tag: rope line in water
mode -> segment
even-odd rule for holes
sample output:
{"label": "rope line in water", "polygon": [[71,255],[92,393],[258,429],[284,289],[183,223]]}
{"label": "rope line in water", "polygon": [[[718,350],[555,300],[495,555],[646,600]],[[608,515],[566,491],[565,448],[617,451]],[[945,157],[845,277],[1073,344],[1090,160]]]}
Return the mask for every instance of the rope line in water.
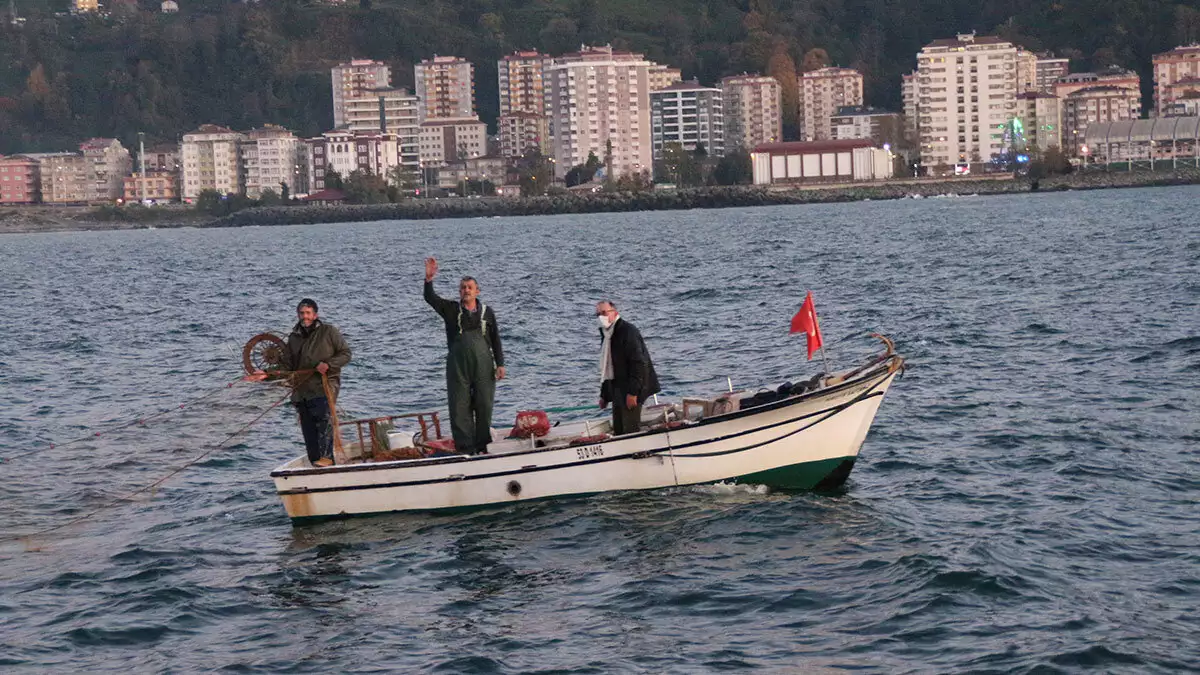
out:
{"label": "rope line in water", "polygon": [[[16,456],[26,456],[44,450],[63,447],[89,440],[94,440],[107,434],[135,426],[144,426],[147,422],[194,405],[210,398],[240,382],[242,378],[224,384],[220,387],[194,399],[187,400],[173,407],[162,409],[152,414],[139,416],[131,421],[111,426],[84,436],[57,443],[51,442],[46,446],[33,448]],[[4,463],[10,460],[11,456],[0,457],[0,463]]]}
{"label": "rope line in water", "polygon": [[250,428],[274,409],[290,398],[291,388],[285,395],[277,400],[253,419],[198,456],[176,468],[161,478],[114,499],[88,512],[57,525],[27,534],[4,537],[0,542],[25,541],[29,548],[32,544],[32,539],[70,526],[89,519],[102,512],[155,488],[186,469],[198,463]]}

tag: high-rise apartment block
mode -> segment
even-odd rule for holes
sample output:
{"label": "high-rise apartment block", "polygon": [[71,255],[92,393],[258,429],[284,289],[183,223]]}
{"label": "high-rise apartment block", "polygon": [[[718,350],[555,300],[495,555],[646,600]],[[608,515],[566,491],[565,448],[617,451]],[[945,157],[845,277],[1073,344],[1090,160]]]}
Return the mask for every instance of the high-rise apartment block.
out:
{"label": "high-rise apartment block", "polygon": [[535,51],[519,51],[502,58],[498,63],[498,77],[500,106],[499,131],[501,154],[506,157],[520,157],[534,150],[546,155],[550,150],[549,123],[547,112],[545,69],[551,59]]}
{"label": "high-rise apartment block", "polygon": [[669,144],[677,144],[685,150],[693,151],[698,147],[703,147],[709,156],[722,156],[724,152],[722,93],[718,88],[701,87],[695,80],[688,82],[681,82],[650,93],[652,141],[655,159],[661,159],[664,148]]}
{"label": "high-rise apartment block", "polygon": [[615,51],[610,46],[585,48],[579,52],[556,58],[546,67],[546,83],[557,176],[562,177],[573,167],[586,161],[590,153],[610,164],[613,178],[652,170],[652,147],[649,93],[649,70],[652,64],[640,54]]}
{"label": "high-rise apartment block", "polygon": [[989,161],[1005,152],[1004,125],[1017,113],[1017,49],[1011,42],[995,37],[978,37],[972,33],[931,42],[917,55],[916,107],[921,160],[927,170],[940,166],[968,166]]}
{"label": "high-rise apartment block", "polygon": [[727,151],[737,147],[749,151],[761,144],[782,141],[782,124],[781,85],[774,77],[753,75],[724,77],[721,82],[723,105],[725,116],[725,143]]}
{"label": "high-rise apartment block", "polygon": [[518,51],[504,57],[498,61],[498,72],[500,115],[504,115],[514,112],[545,114],[545,100],[544,69],[550,58],[535,51]]}
{"label": "high-rise apartment block", "polygon": [[182,198],[186,200],[196,199],[203,190],[214,190],[222,194],[241,192],[243,187],[242,166],[239,147],[245,136],[227,128],[215,125],[202,125],[199,129],[184,135],[180,146]]}
{"label": "high-rise apartment block", "polygon": [[1063,116],[1063,142],[1067,146],[1063,149],[1074,155],[1084,155],[1086,129],[1091,124],[1136,119],[1140,117],[1141,109],[1141,96],[1139,90],[1126,87],[1105,84],[1085,88],[1074,91],[1062,100]]}
{"label": "high-rise apartment block", "polygon": [[346,102],[346,130],[353,132],[374,132],[396,134],[399,143],[400,163],[414,170],[419,166],[420,123],[421,109],[419,97],[402,88],[386,88],[366,91],[357,97]]}
{"label": "high-rise apartment block", "polygon": [[1153,59],[1154,77],[1154,103],[1157,116],[1166,116],[1172,113],[1173,106],[1189,92],[1200,92],[1200,43],[1175,48],[1171,51],[1154,55]]}
{"label": "high-rise apartment block", "polygon": [[369,60],[353,60],[334,67],[331,72],[334,115],[334,127],[340,127],[347,123],[346,102],[363,96],[367,91],[390,87],[390,69],[385,63]]}
{"label": "high-rise apartment block", "polygon": [[802,137],[807,141],[828,140],[832,137],[830,119],[839,108],[863,105],[863,77],[858,71],[846,68],[827,67],[804,73],[799,78],[799,120]]}
{"label": "high-rise apartment block", "polygon": [[1074,73],[1063,76],[1056,82],[1053,92],[1059,99],[1065,101],[1068,96],[1077,91],[1097,86],[1111,86],[1140,91],[1140,77],[1136,72],[1113,66],[1097,72]]}
{"label": "high-rise apartment block", "polygon": [[902,75],[901,90],[902,95],[904,130],[906,140],[915,147],[918,143],[919,137],[917,126],[918,118],[918,91],[917,82],[918,75],[915,71],[911,73]]}
{"label": "high-rise apartment block", "polygon": [[282,194],[284,184],[291,195],[301,191],[299,184],[307,161],[307,155],[305,143],[289,131],[278,126],[269,125],[263,128],[252,130],[245,134],[246,138],[240,145],[242,168],[244,179],[244,192],[249,198],[258,199],[264,190],[270,189],[277,194]]}
{"label": "high-rise apartment block", "polygon": [[431,119],[450,119],[473,118],[476,114],[474,102],[473,67],[469,62],[462,58],[450,56],[437,56],[424,60],[414,66],[415,80],[415,91],[422,104],[422,122]]}

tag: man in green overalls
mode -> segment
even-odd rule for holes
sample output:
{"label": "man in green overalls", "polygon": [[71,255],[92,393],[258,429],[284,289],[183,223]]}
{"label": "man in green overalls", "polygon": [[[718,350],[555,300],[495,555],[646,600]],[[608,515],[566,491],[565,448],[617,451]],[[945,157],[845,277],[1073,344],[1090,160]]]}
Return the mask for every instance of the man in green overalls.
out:
{"label": "man in green overalls", "polygon": [[446,369],[451,428],[456,449],[463,454],[484,454],[491,439],[490,429],[496,381],[505,377],[504,361],[499,332],[494,311],[478,300],[479,286],[475,279],[466,276],[459,283],[460,302],[442,299],[434,292],[432,282],[438,271],[436,259],[428,258],[425,264],[424,298],[444,320],[449,350]]}

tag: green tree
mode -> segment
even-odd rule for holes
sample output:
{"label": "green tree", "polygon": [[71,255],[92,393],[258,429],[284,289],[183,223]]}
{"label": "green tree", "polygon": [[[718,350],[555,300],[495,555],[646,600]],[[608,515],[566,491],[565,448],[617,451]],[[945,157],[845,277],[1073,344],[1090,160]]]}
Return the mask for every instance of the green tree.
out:
{"label": "green tree", "polygon": [[258,202],[262,206],[279,206],[282,202],[280,195],[270,188],[265,188],[261,191]]}
{"label": "green tree", "polygon": [[717,161],[712,174],[712,182],[718,185],[737,185],[750,184],[753,180],[753,175],[750,154],[741,148],[728,153]]}
{"label": "green tree", "polygon": [[380,177],[368,171],[357,170],[350,173],[344,181],[344,190],[347,202],[351,204],[372,204],[385,203],[389,201],[386,182]]}
{"label": "green tree", "polygon": [[550,189],[553,179],[553,171],[551,162],[536,149],[532,149],[517,161],[516,166],[522,196],[536,196],[546,194]]}
{"label": "green tree", "polygon": [[704,168],[702,159],[693,151],[688,151],[678,143],[673,142],[665,145],[662,152],[662,158],[656,163],[655,172],[656,179],[661,182],[670,182],[679,187],[692,187],[704,184]]}
{"label": "green tree", "polygon": [[336,170],[328,169],[325,174],[324,181],[325,189],[338,190],[343,190],[345,187],[345,182],[340,174]]}

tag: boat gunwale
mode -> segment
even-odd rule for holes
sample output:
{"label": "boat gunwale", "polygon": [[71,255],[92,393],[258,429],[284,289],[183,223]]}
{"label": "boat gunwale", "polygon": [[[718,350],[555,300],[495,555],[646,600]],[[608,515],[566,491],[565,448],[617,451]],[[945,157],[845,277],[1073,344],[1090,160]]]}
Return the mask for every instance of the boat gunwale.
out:
{"label": "boat gunwale", "polygon": [[[903,363],[903,358],[896,354],[891,354],[879,362],[857,374],[853,378],[832,386],[783,398],[772,402],[705,418],[685,427],[651,429],[608,439],[604,443],[672,432],[677,432],[681,429],[693,429],[773,411],[833,394],[877,378],[881,380],[896,370],[891,363],[898,359]],[[567,449],[573,446],[551,446],[498,454],[463,455],[450,457],[411,459],[320,467],[281,468],[296,459],[289,460],[269,473],[271,478],[324,475],[365,471],[416,468],[529,455]],[[604,458],[604,460],[623,459],[641,452],[656,454],[672,450],[670,445],[660,449],[646,450]],[[687,444],[687,446],[721,440],[716,438]],[[816,415],[829,410],[825,409],[811,414]],[[873,387],[863,394],[869,394]]]}

